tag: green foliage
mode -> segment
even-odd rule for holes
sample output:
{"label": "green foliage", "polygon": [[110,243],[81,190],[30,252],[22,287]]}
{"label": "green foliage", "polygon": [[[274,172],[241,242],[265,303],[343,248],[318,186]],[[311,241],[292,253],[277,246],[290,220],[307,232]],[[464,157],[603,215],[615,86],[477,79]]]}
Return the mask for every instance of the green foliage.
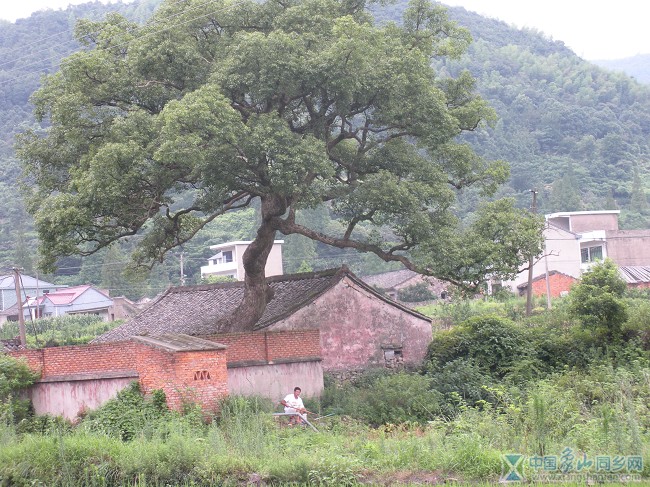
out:
{"label": "green foliage", "polygon": [[38,378],[36,374],[31,371],[25,361],[16,359],[4,354],[0,354],[0,423],[15,423],[27,417],[29,413],[29,400],[20,399],[19,393],[30,386]]}
{"label": "green foliage", "polygon": [[90,431],[100,432],[109,436],[126,441],[133,439],[160,420],[166,417],[168,413],[165,396],[162,391],[154,391],[149,399],[144,397],[137,382],[133,382],[130,386],[120,391],[115,398],[107,402],[98,409],[90,412],[83,421],[83,425]]}
{"label": "green foliage", "polygon": [[236,279],[232,277],[228,276],[213,275],[209,275],[201,278],[201,284],[214,284],[219,283],[236,282]]}
{"label": "green foliage", "polygon": [[422,375],[402,372],[392,373],[380,369],[375,371],[370,371],[352,384],[348,384],[344,386],[335,386],[323,396],[321,403],[325,411],[332,410],[340,412],[374,425],[409,423],[425,423],[435,418],[440,413],[441,394],[430,389],[430,380]]}
{"label": "green foliage", "polygon": [[627,306],[623,299],[626,288],[626,283],[620,276],[617,266],[609,258],[594,266],[582,276],[581,280],[577,285],[573,286],[569,296],[571,312],[580,319],[583,325],[587,328],[603,334],[608,339],[617,340],[621,338],[622,325],[627,320]]}
{"label": "green foliage", "polygon": [[[134,263],[145,265],[161,259],[174,247],[190,243],[207,225],[245,207],[260,210],[252,232],[270,243],[276,232],[317,240],[319,245],[370,252],[389,262],[412,260],[419,270],[474,287],[489,275],[511,275],[529,254],[539,252],[541,220],[515,207],[512,199],[492,200],[497,188],[509,178],[504,160],[479,157],[458,135],[479,129],[494,121],[495,113],[474,92],[475,80],[466,72],[440,74],[430,66],[433,59],[459,59],[470,43],[468,32],[446,18],[444,7],[415,0],[404,9],[403,22],[376,23],[365,5],[336,0],[303,0],[288,5],[271,2],[218,3],[204,18],[191,17],[198,0],[179,3],[168,0],[143,27],[113,13],[105,22],[81,21],[76,28],[77,38],[88,48],[69,57],[33,96],[36,118],[46,127],[28,129],[18,137],[17,152],[24,164],[30,212],[35,216],[45,268],[54,269],[60,257],[91,254],[137,233],[140,237],[130,249]],[[480,204],[470,219],[461,220],[453,205],[461,189],[472,187]],[[339,222],[332,225],[314,225],[300,214],[326,205]],[[295,268],[315,250],[304,242],[292,241],[300,256]],[[261,245],[246,257],[267,259]],[[114,281],[107,270],[104,282]]]}
{"label": "green foliage", "polygon": [[421,282],[398,290],[398,299],[402,301],[409,302],[419,302],[431,300],[438,298],[429,288],[428,284],[425,282]]}
{"label": "green foliage", "polygon": [[[56,346],[85,344],[100,335],[121,324],[121,321],[105,322],[101,317],[94,315],[63,315],[65,316],[43,318],[26,321],[27,343],[29,347],[39,348],[45,346]],[[16,322],[10,322],[0,329],[0,338],[11,338],[19,335],[18,325]]]}
{"label": "green foliage", "polygon": [[496,377],[503,377],[509,370],[515,361],[528,354],[528,343],[523,332],[510,321],[496,316],[484,316],[469,319],[451,330],[437,333],[429,346],[426,362],[431,371],[438,371],[448,363],[460,358],[473,360],[474,364],[482,370]]}

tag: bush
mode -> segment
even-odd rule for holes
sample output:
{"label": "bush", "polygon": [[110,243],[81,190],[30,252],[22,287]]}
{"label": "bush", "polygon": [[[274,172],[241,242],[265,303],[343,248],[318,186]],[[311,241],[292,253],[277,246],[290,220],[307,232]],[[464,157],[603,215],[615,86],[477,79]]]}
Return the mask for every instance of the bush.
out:
{"label": "bush", "polygon": [[583,275],[581,281],[576,285],[572,287],[569,297],[570,305],[570,311],[580,320],[584,327],[602,334],[606,339],[620,341],[622,333],[622,326],[627,318],[627,306],[623,298],[626,288],[626,283],[620,276],[617,266],[610,259],[606,259],[603,263],[596,265]]}
{"label": "bush", "polygon": [[331,385],[327,388],[322,397],[322,404],[326,411],[331,410],[341,411],[350,416],[376,426],[390,423],[394,424],[407,423],[425,423],[433,419],[442,412],[440,406],[443,396],[438,392],[431,389],[430,379],[418,374],[402,372],[396,373],[379,370],[370,372],[353,384],[343,385]]}
{"label": "bush", "polygon": [[98,409],[89,413],[82,423],[92,431],[97,431],[127,442],[146,429],[153,427],[156,422],[169,414],[166,405],[165,394],[159,390],[153,392],[150,398],[145,398],[141,391],[138,382],[133,382],[130,386],[120,391],[115,398],[105,403]]}
{"label": "bush", "polygon": [[434,338],[429,346],[427,356],[428,368],[431,373],[439,372],[446,364],[460,358],[467,358],[472,359],[474,364],[494,377],[503,377],[513,363],[521,357],[527,355],[529,351],[525,334],[510,321],[496,316],[484,316],[470,319],[449,331],[439,332]]}
{"label": "bush", "polygon": [[21,391],[32,385],[38,376],[31,371],[24,360],[18,360],[7,355],[0,354],[0,421],[4,420],[13,423],[15,423],[27,417],[30,411],[30,404],[29,400],[20,399],[18,395]]}
{"label": "bush", "polygon": [[423,282],[410,286],[406,287],[402,289],[398,290],[398,299],[405,302],[420,302],[433,300],[438,297],[430,290],[428,284]]}

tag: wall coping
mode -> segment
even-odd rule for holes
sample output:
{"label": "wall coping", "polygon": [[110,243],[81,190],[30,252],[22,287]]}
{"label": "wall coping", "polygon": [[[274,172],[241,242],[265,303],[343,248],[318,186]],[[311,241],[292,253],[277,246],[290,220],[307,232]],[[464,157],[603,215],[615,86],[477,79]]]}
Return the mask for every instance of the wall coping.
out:
{"label": "wall coping", "polygon": [[47,376],[36,381],[35,384],[42,383],[62,382],[73,381],[79,381],[96,380],[116,378],[139,378],[138,372],[134,370],[123,370],[121,371],[111,371],[92,373],[88,373],[70,374]]}
{"label": "wall coping", "polygon": [[307,356],[309,357],[287,358],[282,358],[270,361],[262,360],[246,360],[230,362],[227,363],[227,369],[235,368],[239,368],[255,366],[260,366],[284,364],[298,363],[315,362],[321,362],[323,357],[317,356]]}

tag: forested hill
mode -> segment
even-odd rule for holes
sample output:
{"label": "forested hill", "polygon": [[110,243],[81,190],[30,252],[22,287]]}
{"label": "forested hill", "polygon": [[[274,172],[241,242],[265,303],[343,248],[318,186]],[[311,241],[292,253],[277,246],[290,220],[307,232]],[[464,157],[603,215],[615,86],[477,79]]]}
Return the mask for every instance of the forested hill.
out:
{"label": "forested hill", "polygon": [[642,83],[649,84],[650,86],[650,54],[639,54],[634,56],[616,60],[602,60],[594,61],[594,63],[605,68],[623,72],[635,78]]}
{"label": "forested hill", "polygon": [[[553,41],[536,31],[516,29],[500,21],[486,18],[459,8],[449,8],[450,16],[469,29],[474,39],[468,54],[458,61],[439,60],[437,67],[442,75],[454,75],[467,68],[477,79],[477,89],[497,111],[500,120],[491,128],[481,130],[467,137],[480,153],[494,159],[505,159],[511,163],[512,179],[502,193],[515,195],[522,207],[530,204],[530,188],[539,190],[540,211],[621,208],[621,223],[627,227],[650,227],[650,212],[644,187],[650,172],[650,88],[619,72],[611,72],[581,59],[559,41]],[[129,4],[116,3],[107,5],[97,2],[71,7],[64,11],[43,11],[14,23],[0,22],[0,272],[17,263],[28,270],[32,268],[36,244],[31,222],[20,201],[17,185],[19,169],[12,150],[14,135],[33,120],[28,98],[37,86],[41,75],[56,70],[59,60],[79,47],[71,40],[75,20],[82,17],[101,18],[109,11],[119,11],[135,21],[146,20],[160,0],[138,0]],[[192,282],[209,253],[208,245],[252,236],[252,225],[245,224],[253,215],[232,217],[219,227],[204,231],[186,251],[186,273]],[[331,266],[341,259],[341,254],[290,237],[285,247],[286,271],[295,271],[305,259],[316,268]],[[85,260],[81,276],[77,275],[79,262],[67,262],[61,267],[69,273],[71,282],[99,281],[108,288],[116,278],[104,264],[109,255]],[[173,258],[157,273],[158,289],[178,280],[178,268]],[[381,21],[398,19],[405,2],[383,8],[377,15]],[[461,211],[471,212],[473,207],[472,193],[467,193]],[[358,256],[358,272],[367,272],[372,264]],[[333,224],[327,214],[322,212],[310,218],[321,218],[323,226]]]}
{"label": "forested hill", "polygon": [[536,31],[514,29],[502,22],[485,18],[461,8],[452,8],[449,15],[470,30],[475,41],[462,61],[440,64],[453,75],[466,68],[478,79],[478,90],[497,111],[500,120],[493,129],[473,134],[470,138],[480,152],[489,157],[506,159],[510,162],[512,176],[509,190],[518,195],[522,205],[530,201],[529,189],[534,188],[540,190],[540,204],[543,211],[554,211],[590,209],[622,209],[622,224],[628,227],[650,227],[647,198],[643,190],[650,166],[650,86],[641,84],[623,73],[608,71],[581,59],[559,41],[552,41]]}

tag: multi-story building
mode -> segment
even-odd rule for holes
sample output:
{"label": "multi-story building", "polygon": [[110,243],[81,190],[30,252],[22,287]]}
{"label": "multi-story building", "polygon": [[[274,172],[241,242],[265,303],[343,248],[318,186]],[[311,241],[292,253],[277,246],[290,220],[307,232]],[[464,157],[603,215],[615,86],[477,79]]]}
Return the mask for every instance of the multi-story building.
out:
{"label": "multi-story building", "polygon": [[[610,258],[621,268],[625,267],[650,266],[650,230],[619,230],[618,223],[619,210],[560,212],[546,215],[546,226],[544,232],[544,252],[534,260],[533,279],[537,282],[544,280],[548,273],[550,283],[561,278],[565,284],[553,286],[552,295],[556,296],[568,292],[571,280],[567,276],[577,279],[596,262]],[[524,290],[528,279],[528,270],[524,270],[512,281],[502,282],[503,286]],[[544,285],[539,289],[547,289]]]}
{"label": "multi-story building", "polygon": [[[245,272],[243,266],[243,255],[245,251],[252,242],[250,241],[236,241],[217,245],[210,246],[210,249],[217,252],[209,259],[209,265],[201,267],[201,277],[214,276],[221,276],[230,277],[240,281],[244,280]],[[266,277],[283,275],[282,252],[281,247],[284,242],[283,240],[276,240],[270,252],[265,269]]]}

